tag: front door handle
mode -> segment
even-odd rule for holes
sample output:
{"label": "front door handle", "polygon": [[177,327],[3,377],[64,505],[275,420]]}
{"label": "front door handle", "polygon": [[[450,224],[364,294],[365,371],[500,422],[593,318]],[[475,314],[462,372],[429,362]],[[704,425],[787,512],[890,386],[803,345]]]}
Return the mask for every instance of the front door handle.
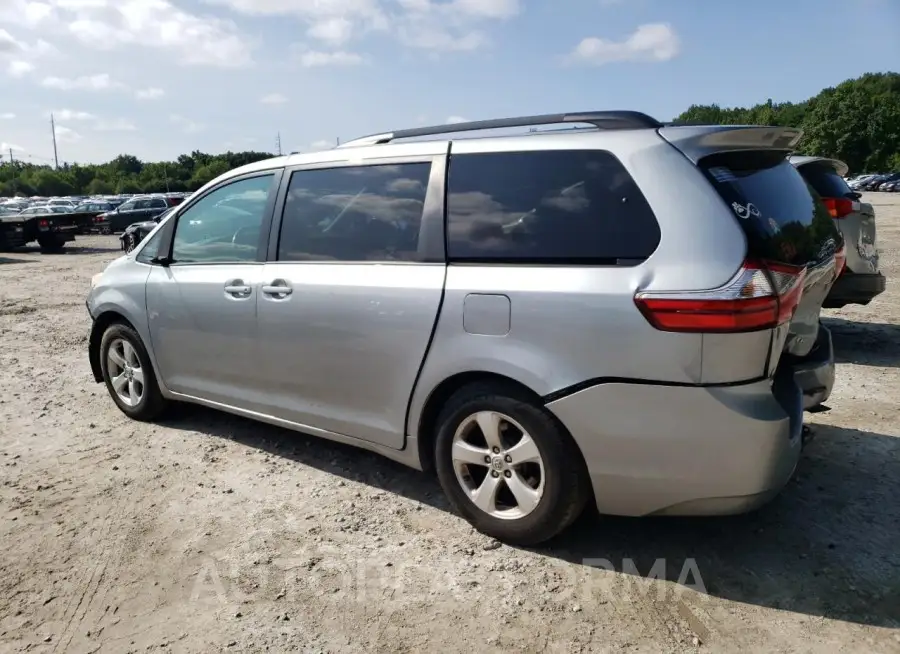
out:
{"label": "front door handle", "polygon": [[236,298],[246,298],[250,296],[252,292],[252,287],[244,283],[244,281],[240,279],[235,279],[227,281],[224,288],[226,294]]}
{"label": "front door handle", "polygon": [[293,289],[287,281],[283,279],[276,279],[271,284],[262,286],[261,291],[266,295],[272,296],[274,298],[284,298],[290,295]]}

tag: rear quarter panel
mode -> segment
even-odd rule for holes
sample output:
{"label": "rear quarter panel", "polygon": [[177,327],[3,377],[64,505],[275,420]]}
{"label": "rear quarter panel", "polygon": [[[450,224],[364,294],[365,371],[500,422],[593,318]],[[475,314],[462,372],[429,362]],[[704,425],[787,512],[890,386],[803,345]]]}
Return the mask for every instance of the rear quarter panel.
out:
{"label": "rear quarter panel", "polygon": [[[410,406],[409,429],[414,433],[427,398],[442,381],[458,373],[480,371],[505,375],[523,384],[542,397],[557,394],[578,385],[603,380],[629,380],[697,384],[705,382],[702,335],[658,331],[650,325],[634,305],[634,295],[639,290],[671,291],[713,289],[731,278],[745,258],[746,238],[723,202],[690,161],[651,130],[578,135],[543,135],[501,139],[476,139],[453,142],[452,155],[466,152],[553,149],[601,149],[613,151],[639,185],[660,224],[661,240],[655,253],[638,266],[561,266],[449,264],[445,295],[435,334]],[[474,293],[508,297],[508,332],[475,333],[465,325],[466,302]],[[728,375],[741,379],[763,376],[769,341],[768,333],[750,337],[756,352],[727,364]],[[716,356],[730,358],[730,345],[747,344],[746,335],[735,335],[733,343],[719,337]]]}

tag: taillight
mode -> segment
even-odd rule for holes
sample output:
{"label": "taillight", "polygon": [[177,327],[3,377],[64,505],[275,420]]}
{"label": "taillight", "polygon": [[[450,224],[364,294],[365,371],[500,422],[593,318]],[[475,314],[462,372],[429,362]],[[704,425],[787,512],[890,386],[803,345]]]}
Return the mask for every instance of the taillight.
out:
{"label": "taillight", "polygon": [[731,280],[717,289],[689,292],[639,292],[635,297],[635,303],[647,320],[656,328],[664,331],[718,333],[745,332],[771,328],[790,320],[800,301],[806,268],[766,262],[747,261]]}
{"label": "taillight", "polygon": [[45,219],[38,220],[38,224],[40,228],[48,228],[50,224],[49,220]]}
{"label": "taillight", "polygon": [[855,211],[859,210],[860,206],[858,202],[844,198],[823,198],[823,202],[833,218],[843,218]]}

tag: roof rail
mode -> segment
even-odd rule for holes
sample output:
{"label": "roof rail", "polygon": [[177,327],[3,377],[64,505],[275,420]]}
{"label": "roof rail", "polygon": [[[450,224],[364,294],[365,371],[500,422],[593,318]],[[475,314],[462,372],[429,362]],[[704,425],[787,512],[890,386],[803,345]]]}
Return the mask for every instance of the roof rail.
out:
{"label": "roof rail", "polygon": [[595,111],[588,112],[549,114],[508,118],[484,120],[405,129],[366,136],[348,141],[338,146],[339,148],[388,143],[396,139],[445,134],[460,132],[569,123],[589,124],[599,129],[638,129],[663,127],[662,123],[648,115],[637,111]]}

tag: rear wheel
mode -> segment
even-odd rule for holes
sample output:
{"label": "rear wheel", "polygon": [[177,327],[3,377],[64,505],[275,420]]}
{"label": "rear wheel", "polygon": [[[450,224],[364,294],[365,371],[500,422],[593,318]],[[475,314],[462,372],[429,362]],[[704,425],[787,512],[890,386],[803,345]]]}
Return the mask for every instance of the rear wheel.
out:
{"label": "rear wheel", "polygon": [[101,369],[108,392],[120,410],[133,419],[143,421],[150,421],[158,417],[168,405],[161,393],[148,355],[137,332],[129,326],[122,324],[112,324],[104,333],[101,341],[100,352]]}
{"label": "rear wheel", "polygon": [[38,236],[38,243],[42,253],[58,253],[63,250],[65,243],[60,237],[54,235]]}
{"label": "rear wheel", "polygon": [[548,411],[514,388],[501,384],[489,383],[469,386],[458,391],[448,402],[439,416],[435,453],[437,473],[442,486],[451,503],[479,531],[511,544],[532,545],[548,540],[570,525],[581,513],[590,494],[588,478],[580,452],[568,433]]}

